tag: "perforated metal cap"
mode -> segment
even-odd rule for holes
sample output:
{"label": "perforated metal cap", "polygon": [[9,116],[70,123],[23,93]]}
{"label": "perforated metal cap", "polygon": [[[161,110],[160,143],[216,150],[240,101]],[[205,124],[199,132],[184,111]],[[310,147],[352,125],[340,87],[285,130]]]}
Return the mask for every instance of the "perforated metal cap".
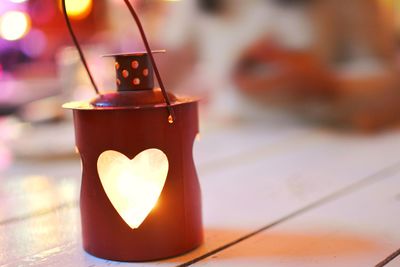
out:
{"label": "perforated metal cap", "polygon": [[[146,90],[150,90],[154,88],[154,73],[150,58],[147,52],[137,52],[133,53],[129,53],[117,54],[105,55],[105,57],[115,57],[116,82],[118,91],[129,91]],[[155,53],[164,53],[166,50],[157,50],[151,52]]]}

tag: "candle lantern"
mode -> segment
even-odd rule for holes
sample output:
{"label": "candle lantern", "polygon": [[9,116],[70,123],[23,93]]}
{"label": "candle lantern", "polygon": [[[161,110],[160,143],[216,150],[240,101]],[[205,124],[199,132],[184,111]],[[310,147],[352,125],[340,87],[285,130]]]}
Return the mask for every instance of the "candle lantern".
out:
{"label": "candle lantern", "polygon": [[[92,78],[84,56],[71,27],[63,0],[63,9],[68,28],[91,80],[98,95],[91,101],[66,103],[64,107],[73,110],[76,141],[77,148],[81,157],[83,170],[80,201],[83,243],[84,249],[91,254],[103,258],[121,261],[147,261],[175,256],[191,250],[200,245],[203,239],[202,232],[200,188],[192,156],[193,143],[198,131],[198,108],[196,99],[178,97],[166,92],[152,54],[164,51],[151,51],[138,18],[128,0],[124,0],[139,27],[146,48],[146,52],[109,55],[115,57],[116,84],[118,89],[114,92],[101,94]],[[154,88],[154,73],[161,88]]]}

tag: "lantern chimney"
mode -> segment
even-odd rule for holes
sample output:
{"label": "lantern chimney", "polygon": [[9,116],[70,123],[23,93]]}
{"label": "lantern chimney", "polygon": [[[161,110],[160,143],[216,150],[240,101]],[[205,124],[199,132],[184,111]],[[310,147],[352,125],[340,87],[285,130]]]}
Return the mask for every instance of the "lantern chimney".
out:
{"label": "lantern chimney", "polygon": [[[152,90],[154,87],[154,71],[149,54],[146,52],[135,52],[137,53],[121,54],[114,54],[104,56],[106,57],[114,57],[115,59],[116,83],[117,87],[117,91],[121,92],[132,91]],[[152,53],[164,53],[166,50],[158,50],[156,51],[152,51]]]}

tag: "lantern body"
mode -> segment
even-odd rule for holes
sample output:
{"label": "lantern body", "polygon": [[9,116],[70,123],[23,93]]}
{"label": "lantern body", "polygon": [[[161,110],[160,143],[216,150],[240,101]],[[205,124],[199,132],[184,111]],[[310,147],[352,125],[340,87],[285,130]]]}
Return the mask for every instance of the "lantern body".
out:
{"label": "lantern body", "polygon": [[[76,142],[81,158],[83,170],[80,201],[83,242],[84,249],[91,254],[106,259],[122,261],[148,261],[170,257],[182,254],[195,248],[202,243],[201,194],[192,154],[194,140],[198,132],[198,118],[197,101],[185,100],[172,104],[177,120],[171,124],[165,119],[168,115],[164,105],[157,105],[140,108],[130,107],[85,108],[73,107]],[[159,149],[167,156],[169,167],[166,179],[157,203],[144,220],[136,229],[131,228],[118,212],[106,193],[100,178],[97,164],[101,154],[106,151],[116,151],[131,159],[140,153],[149,149]]]}

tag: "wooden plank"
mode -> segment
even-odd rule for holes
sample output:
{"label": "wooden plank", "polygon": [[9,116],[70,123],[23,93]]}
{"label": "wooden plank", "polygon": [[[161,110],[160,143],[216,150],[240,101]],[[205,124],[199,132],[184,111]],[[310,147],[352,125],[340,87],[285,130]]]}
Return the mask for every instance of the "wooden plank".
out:
{"label": "wooden plank", "polygon": [[[329,203],[318,207],[309,212],[300,214],[295,218],[268,229],[232,246],[193,265],[194,266],[286,266],[373,266],[386,257],[390,252],[395,250],[400,242],[400,233],[398,229],[400,222],[398,214],[399,202],[396,197],[400,192],[400,175],[399,173],[388,178],[366,184],[354,193],[346,195]],[[247,233],[244,229],[236,228],[228,231]]]}
{"label": "wooden plank", "polygon": [[[14,169],[10,171],[3,177],[4,185],[0,190],[0,199],[4,205],[0,205],[0,216],[4,216],[0,222],[0,232],[5,231],[10,223],[14,223],[13,228],[25,231],[29,229],[29,222],[25,223],[24,219],[33,222],[39,217],[43,217],[58,224],[62,222],[58,217],[58,212],[66,212],[66,216],[75,218],[77,208],[76,203],[79,192],[79,182],[76,178],[80,176],[79,161],[68,161],[44,163],[34,161],[15,164]],[[207,164],[213,164],[217,161],[234,159],[236,155],[241,152],[245,155],[259,145],[274,148],[278,152],[280,146],[286,146],[286,142],[280,141],[294,138],[303,137],[303,130],[293,130],[289,132],[283,131],[279,130],[264,135],[258,134],[259,138],[253,138],[252,142],[241,142],[236,146],[242,151],[228,150],[216,157],[214,153],[212,158],[206,158],[199,167],[199,171],[204,170],[211,171]],[[52,239],[43,242],[38,246],[27,246],[23,243],[31,244],[33,240],[20,239],[24,241],[7,248],[11,251],[0,258],[0,263],[12,261],[16,255],[23,256],[29,254],[28,250],[36,251],[49,250],[54,253],[53,246],[58,247],[59,242],[63,247],[63,243],[69,244],[76,239],[68,240],[69,241]],[[249,136],[255,136],[261,130],[258,128],[250,129],[230,130],[234,133],[227,138],[224,131],[206,136],[200,149],[212,150],[217,144],[235,138],[240,141],[245,137],[250,140]],[[46,240],[46,233],[52,230],[45,230],[44,236],[40,233],[33,231],[32,235],[42,240]],[[6,239],[10,236],[5,235],[2,244],[15,244],[13,240]],[[79,220],[72,223],[79,226]],[[13,172],[16,176],[6,176]],[[68,228],[67,233],[72,234]],[[46,176],[42,173],[49,174]],[[51,213],[55,213],[54,217]]]}
{"label": "wooden plank", "polygon": [[[10,169],[0,174],[0,179],[2,183],[0,190],[0,224],[28,217],[32,214],[48,212],[59,207],[71,205],[77,202],[79,197],[80,177],[80,164],[78,156],[71,159],[49,161],[35,160],[17,160]],[[256,147],[273,147],[276,149],[281,146],[285,146],[288,140],[296,140],[310,134],[310,130],[306,130],[299,128],[295,128],[289,127],[279,127],[266,132],[259,127],[251,127],[238,129],[234,128],[219,130],[213,130],[204,136],[204,139],[199,142],[195,142],[194,153],[199,171],[202,170],[212,171],[212,167],[227,161],[230,161],[239,155],[251,153]],[[230,146],[226,149],[221,149],[215,150],[214,148],[221,144],[236,142],[236,140],[243,140],[234,146]]]}
{"label": "wooden plank", "polygon": [[[222,127],[204,130],[200,132],[198,140],[194,144],[194,156],[196,164],[201,168],[205,165],[207,165],[225,158],[236,157],[241,154],[250,152],[261,146],[264,147],[272,145],[281,145],[289,140],[297,140],[313,133],[313,129],[308,129],[300,126],[292,125],[281,125],[277,126],[261,125],[240,125],[230,126],[232,127]],[[222,147],[223,145],[224,149],[216,149]]]}
{"label": "wooden plank", "polygon": [[0,260],[1,264],[9,263],[5,266],[16,266],[27,265],[30,261],[24,261],[24,263],[15,263],[14,260],[26,255],[30,255],[31,250],[37,252],[30,260],[40,265],[41,260],[46,254],[46,250],[51,248],[53,253],[60,250],[75,239],[79,239],[79,211],[76,207],[71,209],[67,208],[41,216],[37,216],[28,220],[17,221],[13,223],[2,225],[0,231]]}
{"label": "wooden plank", "polygon": [[9,222],[29,217],[32,214],[50,211],[58,207],[76,203],[79,197],[80,177],[80,162],[76,159],[50,162],[45,163],[31,161],[33,162],[18,163],[14,165],[13,174],[2,174],[0,178],[2,185],[0,188],[0,225]]}
{"label": "wooden plank", "polygon": [[[400,157],[399,133],[388,134],[374,137],[358,137],[333,135],[323,132],[317,132],[311,137],[313,142],[304,142],[289,145],[293,149],[290,154],[286,149],[279,149],[271,155],[268,147],[258,150],[255,156],[244,155],[240,163],[230,164],[225,162],[222,166],[204,175],[199,170],[203,191],[204,217],[206,241],[202,247],[192,252],[180,257],[156,263],[147,263],[146,266],[173,266],[188,261],[241,237],[242,232],[225,231],[231,229],[242,229],[249,232],[276,221],[328,195],[356,182],[385,167],[394,164]],[[32,263],[32,259],[44,252],[48,252],[37,265],[79,266],[85,265],[89,262],[96,266],[107,266],[107,264],[123,264],[97,260],[83,253],[80,244],[80,236],[75,236],[75,232],[71,232],[71,228],[80,224],[72,221],[73,227],[59,226],[58,230],[68,237],[64,240],[43,241],[40,247],[30,248],[18,252],[9,257],[3,257],[0,262],[17,264]],[[19,229],[27,229],[31,220],[27,220],[15,227],[15,232]],[[37,240],[47,233],[45,229],[42,233],[32,233]],[[63,247],[61,251],[53,251],[58,247]],[[3,230],[0,226],[0,236]],[[14,250],[21,248],[8,248]]]}

